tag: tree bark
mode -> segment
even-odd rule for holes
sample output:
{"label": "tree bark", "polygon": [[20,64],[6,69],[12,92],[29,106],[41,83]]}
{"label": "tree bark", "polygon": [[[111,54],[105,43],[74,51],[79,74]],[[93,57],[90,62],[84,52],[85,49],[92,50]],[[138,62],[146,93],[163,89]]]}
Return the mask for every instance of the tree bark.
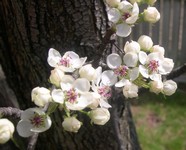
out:
{"label": "tree bark", "polygon": [[[53,47],[63,53],[68,50],[72,50],[76,52],[81,56],[88,56],[89,61],[96,60],[95,65],[97,65],[103,53],[111,49],[111,45],[108,40],[112,34],[112,32],[105,40],[104,36],[108,27],[108,22],[106,12],[106,7],[102,0],[81,0],[77,1],[69,0],[5,0],[0,2],[0,50],[0,62],[5,73],[9,85],[15,93],[21,110],[30,107],[34,107],[34,105],[31,101],[30,96],[31,91],[34,87],[39,86],[49,87],[48,79],[51,69],[47,63],[47,56],[49,48]],[[53,123],[51,128],[46,132],[39,135],[36,149],[55,150],[61,149],[68,150],[81,150],[85,149],[92,150],[107,149],[136,150],[140,149],[130,111],[130,108],[128,104],[122,96],[118,94],[120,96],[115,96],[111,101],[114,107],[110,109],[112,119],[104,126],[90,125],[90,121],[83,116],[80,116],[80,120],[84,123],[77,134],[65,132],[61,127],[62,115],[60,111],[55,112],[52,116]]]}

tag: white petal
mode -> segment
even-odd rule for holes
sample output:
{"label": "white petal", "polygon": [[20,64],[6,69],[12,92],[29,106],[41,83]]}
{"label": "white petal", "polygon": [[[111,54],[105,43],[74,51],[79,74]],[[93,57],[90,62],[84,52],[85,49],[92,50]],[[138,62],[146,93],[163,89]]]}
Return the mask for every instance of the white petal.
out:
{"label": "white petal", "polygon": [[115,84],[117,81],[117,77],[112,70],[107,70],[103,72],[101,77],[102,81],[103,84],[107,86],[111,86]]}
{"label": "white petal", "polygon": [[139,12],[139,8],[137,4],[138,3],[134,3],[132,13],[131,12],[131,17],[127,18],[126,21],[127,24],[133,24],[137,21]]}
{"label": "white petal", "polygon": [[112,69],[116,69],[118,67],[122,64],[122,60],[120,56],[118,54],[114,53],[113,53],[109,55],[108,55],[106,60],[108,67]]}
{"label": "white petal", "polygon": [[117,23],[119,20],[121,16],[121,15],[118,9],[114,8],[113,8],[109,10],[108,13],[108,17],[109,21],[114,22],[112,23]]}
{"label": "white petal", "polygon": [[125,54],[123,58],[125,64],[129,67],[135,67],[137,65],[138,59],[138,55],[136,53],[132,52],[129,52]]}
{"label": "white petal", "polygon": [[156,81],[161,81],[162,79],[160,74],[151,74],[150,77],[151,80]]}
{"label": "white petal", "polygon": [[64,57],[68,57],[72,59],[79,59],[79,55],[72,51],[68,51],[62,56]]}
{"label": "white petal", "polygon": [[29,120],[20,120],[18,123],[16,128],[19,135],[23,137],[28,137],[34,134],[34,133],[29,130],[33,127],[32,126]]}
{"label": "white petal", "polygon": [[129,82],[130,81],[124,78],[122,79],[114,85],[116,86],[114,87],[122,87],[128,84]]}
{"label": "white petal", "polygon": [[74,68],[78,68],[82,67],[82,66],[85,62],[87,59],[87,57],[83,57],[85,58],[76,59],[72,60],[72,67]]}
{"label": "white petal", "polygon": [[118,8],[120,10],[123,12],[127,12],[133,7],[132,4],[126,1],[123,1],[119,3]]}
{"label": "white petal", "polygon": [[85,78],[79,78],[76,80],[75,81],[73,84],[73,87],[79,91],[82,92],[88,92],[90,89],[90,82]]}
{"label": "white petal", "polygon": [[96,74],[95,72],[96,76],[93,81],[97,86],[99,83],[100,83],[102,71],[102,67],[99,66],[96,70]]}
{"label": "white petal", "polygon": [[128,25],[124,23],[116,25],[116,34],[121,37],[125,37],[129,36],[129,35],[131,32],[131,27]]}
{"label": "white petal", "polygon": [[148,71],[149,70],[144,67],[145,66],[139,65],[139,71],[142,75],[143,77],[148,78],[149,76]]}
{"label": "white petal", "polygon": [[61,54],[56,50],[52,48],[50,48],[48,54],[48,56],[47,60],[48,64],[52,67],[56,67],[59,62],[61,59]]}
{"label": "white petal", "polygon": [[136,67],[132,69],[131,69],[129,74],[131,82],[132,81],[133,81],[138,78],[139,74],[139,69],[140,68]]}
{"label": "white petal", "polygon": [[62,90],[60,89],[54,89],[51,94],[52,96],[53,101],[58,103],[63,104],[64,102],[64,94]]}
{"label": "white petal", "polygon": [[70,73],[76,70],[74,69],[76,68],[71,67],[73,66],[67,67],[60,65],[58,68],[65,72],[69,72]]}
{"label": "white petal", "polygon": [[21,118],[22,120],[31,118],[35,113],[41,114],[45,114],[43,110],[39,108],[29,108],[27,109],[21,113]]}
{"label": "white petal", "polygon": [[109,103],[102,99],[100,99],[100,107],[103,108],[107,108],[107,109],[112,107]]}
{"label": "white petal", "polygon": [[147,61],[148,56],[147,55],[145,52],[141,51],[139,53],[139,59],[140,63],[144,65]]}
{"label": "white petal", "polygon": [[164,58],[163,62],[161,63],[159,68],[157,69],[159,69],[159,73],[163,75],[167,74],[171,72],[174,66],[174,64],[173,60],[168,58]]}

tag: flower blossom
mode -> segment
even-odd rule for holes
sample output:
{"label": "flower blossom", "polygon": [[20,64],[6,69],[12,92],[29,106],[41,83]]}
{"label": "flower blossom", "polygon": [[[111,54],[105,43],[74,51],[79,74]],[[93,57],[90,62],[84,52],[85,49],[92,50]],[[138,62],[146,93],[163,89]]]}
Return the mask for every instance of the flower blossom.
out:
{"label": "flower blossom", "polygon": [[3,144],[10,140],[13,136],[14,130],[15,130],[14,126],[12,122],[5,118],[1,118],[3,119],[0,119],[0,144]]}
{"label": "flower blossom", "polygon": [[66,52],[62,57],[61,55],[58,51],[52,48],[50,48],[48,54],[48,60],[47,58],[48,64],[52,67],[59,67],[62,71],[67,72],[72,72],[81,67],[85,62],[87,58],[88,57],[79,58],[79,55],[72,51],[70,51]]}
{"label": "flower blossom", "polygon": [[160,20],[160,14],[158,10],[154,7],[149,7],[145,10],[144,11],[144,20],[150,23],[155,23]]}
{"label": "flower blossom", "polygon": [[172,80],[168,80],[164,82],[163,83],[163,92],[162,93],[169,96],[175,93],[176,89],[177,89],[177,85],[176,82],[175,82]]}
{"label": "flower blossom", "polygon": [[29,108],[21,113],[21,120],[18,122],[17,127],[18,134],[23,137],[28,137],[34,134],[34,133],[38,133],[43,132],[49,129],[52,123],[52,122],[49,116],[45,114],[45,113],[42,109],[38,108]]}
{"label": "flower blossom", "polygon": [[121,37],[127,37],[131,32],[131,26],[137,21],[139,13],[139,8],[137,3],[132,4],[126,1],[121,1],[117,6],[116,8],[111,8],[108,12],[108,17],[109,21],[110,21],[115,24],[116,32],[117,35]]}

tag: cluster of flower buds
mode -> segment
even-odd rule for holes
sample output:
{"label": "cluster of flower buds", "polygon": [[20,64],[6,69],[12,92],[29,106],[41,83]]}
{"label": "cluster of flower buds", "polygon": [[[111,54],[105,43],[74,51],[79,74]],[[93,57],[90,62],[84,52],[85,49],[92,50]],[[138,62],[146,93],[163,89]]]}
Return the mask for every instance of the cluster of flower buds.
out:
{"label": "cluster of flower buds", "polygon": [[[129,36],[132,30],[132,26],[141,21],[145,21],[151,23],[156,23],[160,18],[160,14],[158,10],[154,7],[152,5],[157,1],[155,0],[130,0],[130,2],[126,1],[127,0],[122,1],[118,0],[106,0],[106,3],[109,5],[108,16],[109,21],[112,23],[112,29],[116,31],[116,35],[120,36],[121,37],[125,37]],[[143,12],[139,12],[139,8],[138,4],[142,4],[143,3],[149,4],[148,5],[147,9],[144,9]]]}
{"label": "cluster of flower buds", "polygon": [[177,88],[177,84],[172,80],[162,81],[162,75],[166,75],[170,73],[174,66],[173,60],[165,57],[164,56],[165,51],[164,48],[158,45],[154,45],[152,40],[149,36],[143,35],[139,37],[137,43],[136,41],[126,42],[123,52],[121,56],[119,54],[113,53],[107,56],[107,65],[112,70],[108,70],[106,74],[107,78],[107,82],[116,87],[123,87],[123,93],[126,98],[133,98],[138,96],[138,91],[139,87],[149,88],[151,92],[153,92],[157,94],[162,93],[165,95],[171,95],[175,92]]}

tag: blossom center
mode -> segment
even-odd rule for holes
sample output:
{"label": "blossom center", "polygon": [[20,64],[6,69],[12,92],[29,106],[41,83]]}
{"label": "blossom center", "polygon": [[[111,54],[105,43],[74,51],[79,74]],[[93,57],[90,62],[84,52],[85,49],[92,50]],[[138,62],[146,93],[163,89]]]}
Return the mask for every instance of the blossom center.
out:
{"label": "blossom center", "polygon": [[70,90],[66,92],[66,96],[67,102],[68,100],[71,104],[72,103],[76,102],[78,95],[78,94],[73,88],[71,89]]}
{"label": "blossom center", "polygon": [[129,67],[122,65],[124,66],[121,66],[115,69],[114,72],[114,73],[120,77],[122,77],[126,76],[128,68]]}
{"label": "blossom center", "polygon": [[66,67],[68,67],[70,64],[70,58],[68,57],[63,57],[62,59],[61,57],[60,64]]}
{"label": "blossom center", "polygon": [[125,20],[131,16],[131,14],[127,12],[122,15],[122,19]]}
{"label": "blossom center", "polygon": [[103,86],[98,89],[98,93],[103,97],[107,99],[109,99],[111,96],[111,88],[108,86]]}
{"label": "blossom center", "polygon": [[155,60],[151,60],[149,63],[148,67],[151,73],[152,72],[156,72],[159,66],[159,62]]}
{"label": "blossom center", "polygon": [[39,128],[37,127],[41,127],[45,126],[45,121],[44,123],[45,117],[45,115],[40,115],[36,113],[34,115],[30,120],[30,121],[33,126]]}

